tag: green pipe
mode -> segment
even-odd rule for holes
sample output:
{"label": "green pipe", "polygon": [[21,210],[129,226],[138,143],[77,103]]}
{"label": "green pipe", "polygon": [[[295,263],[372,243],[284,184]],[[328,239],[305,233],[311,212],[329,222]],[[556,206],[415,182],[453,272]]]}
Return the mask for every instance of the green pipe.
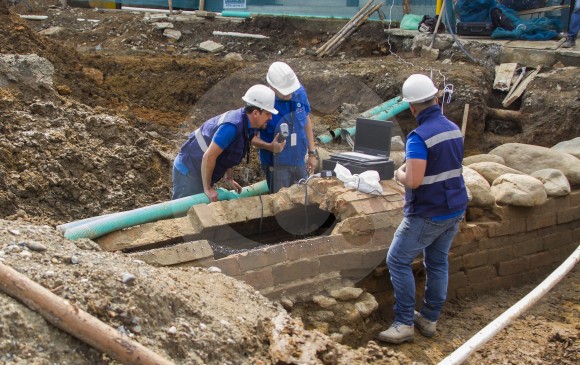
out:
{"label": "green pipe", "polygon": [[395,104],[399,103],[401,99],[401,95],[396,97],[391,99],[360,114],[361,119],[362,118],[368,118],[375,115],[388,108]]}
{"label": "green pipe", "polygon": [[[203,203],[208,204],[210,201],[205,193],[198,194],[125,212],[108,215],[100,219],[93,220],[83,224],[72,227],[64,232],[64,236],[69,239],[74,240],[81,238],[87,238],[91,239],[103,236],[108,233],[122,229],[163,219],[168,219],[185,216],[192,206]],[[230,191],[222,189],[217,189],[219,201],[236,199],[264,194],[268,193],[268,187],[266,181],[263,181],[243,188],[240,194]]]}
{"label": "green pipe", "polygon": [[101,219],[115,215],[123,214],[123,212],[119,212],[115,213],[112,213],[88,218],[63,224],[57,226],[56,229],[61,232],[64,232],[69,229],[89,222]]}
{"label": "green pipe", "polygon": [[330,133],[317,136],[316,139],[320,142],[324,144],[327,144],[340,137],[341,128],[337,128],[337,129],[329,131],[329,132]]}
{"label": "green pipe", "polygon": [[386,110],[384,110],[377,114],[372,117],[372,119],[380,120],[385,121],[393,117],[403,111],[409,109],[409,104],[410,103],[401,101],[393,106]]}

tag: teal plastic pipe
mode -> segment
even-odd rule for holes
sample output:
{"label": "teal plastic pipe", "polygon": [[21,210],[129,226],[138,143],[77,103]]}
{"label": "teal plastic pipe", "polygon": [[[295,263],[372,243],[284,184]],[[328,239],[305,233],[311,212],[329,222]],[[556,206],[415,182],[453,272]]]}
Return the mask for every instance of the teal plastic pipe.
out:
{"label": "teal plastic pipe", "polygon": [[381,120],[381,121],[385,121],[393,117],[403,111],[409,109],[409,103],[407,102],[402,101],[390,107],[389,109],[381,111],[381,112],[373,116],[372,119]]}
{"label": "teal plastic pipe", "polygon": [[297,14],[289,14],[283,13],[285,14],[275,13],[257,13],[245,12],[229,10],[225,10],[220,13],[224,17],[250,18],[250,17],[258,15],[273,16],[293,17],[308,18],[330,19],[349,20],[352,18],[350,17],[337,16],[319,15]]}
{"label": "teal plastic pipe", "polygon": [[327,134],[320,135],[315,138],[320,142],[324,144],[327,144],[331,142],[341,136],[341,128],[337,128],[337,129],[331,131]]}
{"label": "teal plastic pipe", "polygon": [[399,103],[401,99],[401,95],[391,99],[360,114],[360,117],[364,118],[368,118],[377,114],[385,110],[395,104]]}
{"label": "teal plastic pipe", "polygon": [[59,225],[56,228],[58,231],[63,232],[73,227],[88,223],[89,222],[101,219],[115,215],[119,215],[125,213],[123,212],[119,212],[115,213],[112,213],[99,216],[92,217],[80,220],[67,223]]}
{"label": "teal plastic pipe", "polygon": [[[64,236],[69,239],[74,240],[85,238],[93,239],[118,230],[163,219],[167,219],[185,216],[191,207],[198,204],[209,203],[209,198],[203,193],[194,195],[125,212],[108,215],[103,217],[102,219],[90,220],[86,223],[71,227],[64,232]],[[268,193],[268,187],[265,180],[244,188],[240,194],[230,191],[222,189],[217,189],[219,201],[236,199],[264,194]]]}

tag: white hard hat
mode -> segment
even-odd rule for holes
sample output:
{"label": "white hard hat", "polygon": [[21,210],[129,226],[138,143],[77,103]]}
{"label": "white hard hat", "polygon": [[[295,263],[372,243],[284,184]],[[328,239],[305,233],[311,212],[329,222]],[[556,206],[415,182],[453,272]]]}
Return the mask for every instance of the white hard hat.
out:
{"label": "white hard hat", "polygon": [[438,92],[438,90],[434,85],[431,79],[425,75],[419,74],[413,74],[407,78],[402,87],[402,91],[403,101],[411,103],[419,103],[427,101],[435,97]]}
{"label": "white hard hat", "polygon": [[266,78],[269,85],[276,89],[280,94],[285,95],[289,95],[291,94],[300,88],[300,84],[296,75],[289,65],[283,62],[275,62],[270,65]]}
{"label": "white hard hat", "polygon": [[278,114],[278,111],[274,107],[275,99],[275,95],[274,91],[265,85],[258,84],[249,88],[246,92],[242,99],[247,103],[254,106],[267,111],[273,114]]}

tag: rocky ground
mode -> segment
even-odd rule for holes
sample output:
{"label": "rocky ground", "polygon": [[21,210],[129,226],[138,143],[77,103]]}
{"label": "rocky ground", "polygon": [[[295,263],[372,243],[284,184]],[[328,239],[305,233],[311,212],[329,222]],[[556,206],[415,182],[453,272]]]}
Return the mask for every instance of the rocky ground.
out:
{"label": "rocky ground", "polygon": [[[166,38],[145,13],[110,12],[76,8],[63,9],[46,0],[16,3],[0,0],[0,54],[37,55],[51,62],[36,74],[15,73],[6,79],[0,78],[0,258],[0,262],[9,265],[75,305],[178,364],[226,364],[285,363],[398,364],[438,362],[532,288],[524,287],[449,303],[441,322],[441,333],[430,341],[418,336],[415,343],[396,347],[369,342],[343,345],[317,331],[303,330],[301,322],[245,285],[218,273],[195,269],[161,269],[149,267],[118,254],[104,253],[92,241],[71,242],[64,239],[53,227],[69,221],[153,204],[169,199],[171,160],[187,134],[206,118],[239,105],[239,99],[247,87],[263,80],[269,62],[280,59],[292,64],[309,93],[317,135],[351,120],[348,116],[398,95],[401,83],[409,73],[433,69],[435,80],[441,85],[454,84],[453,102],[445,105],[447,116],[460,123],[465,102],[471,103],[466,142],[469,153],[485,152],[501,143],[514,141],[549,146],[580,134],[577,68],[560,67],[544,70],[530,86],[523,99],[511,106],[525,114],[522,121],[498,121],[486,117],[488,108],[497,106],[505,95],[491,90],[494,70],[466,63],[460,53],[448,53],[449,63],[430,63],[410,53],[411,44],[403,42],[389,45],[380,22],[366,24],[347,40],[337,56],[319,59],[312,53],[344,25],[334,21],[315,22],[296,19],[264,18],[242,21],[196,18],[172,22],[183,33],[179,42]],[[579,283],[577,269],[531,310],[472,357],[468,363],[497,364],[571,364],[579,362]],[[108,364],[116,361],[55,328],[12,297],[0,293],[2,308],[0,320],[0,360],[8,364]],[[248,183],[261,180],[255,156],[247,170],[240,168],[238,176]],[[211,35],[214,30],[262,34],[269,39],[231,38]],[[199,50],[199,43],[209,39],[222,43],[226,49],[214,55]],[[406,112],[397,118],[404,133],[412,128],[413,118]],[[23,20],[13,13],[47,15],[46,21]],[[54,35],[42,36],[37,32],[62,26]],[[123,284],[124,273],[137,277],[132,285]],[[282,330],[273,327],[272,318],[282,318]],[[51,75],[52,84],[34,75]]]}

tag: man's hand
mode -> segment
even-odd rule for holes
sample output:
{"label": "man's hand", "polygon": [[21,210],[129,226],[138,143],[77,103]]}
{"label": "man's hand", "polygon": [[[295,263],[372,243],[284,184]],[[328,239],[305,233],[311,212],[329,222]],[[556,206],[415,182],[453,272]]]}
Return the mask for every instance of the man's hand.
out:
{"label": "man's hand", "polygon": [[211,202],[217,202],[218,200],[218,194],[216,190],[212,188],[208,188],[210,189],[205,189],[204,192]]}
{"label": "man's hand", "polygon": [[307,162],[307,170],[309,175],[313,174],[318,166],[318,160],[316,156],[314,155],[308,155]]}
{"label": "man's hand", "polygon": [[239,194],[240,194],[242,190],[242,186],[238,183],[232,178],[228,178],[230,179],[226,179],[227,182],[233,190],[234,190]]}
{"label": "man's hand", "polygon": [[286,143],[286,139],[282,139],[284,140],[282,142],[278,142],[278,139],[280,135],[278,132],[271,143],[272,152],[275,153],[280,153],[284,148]]}

